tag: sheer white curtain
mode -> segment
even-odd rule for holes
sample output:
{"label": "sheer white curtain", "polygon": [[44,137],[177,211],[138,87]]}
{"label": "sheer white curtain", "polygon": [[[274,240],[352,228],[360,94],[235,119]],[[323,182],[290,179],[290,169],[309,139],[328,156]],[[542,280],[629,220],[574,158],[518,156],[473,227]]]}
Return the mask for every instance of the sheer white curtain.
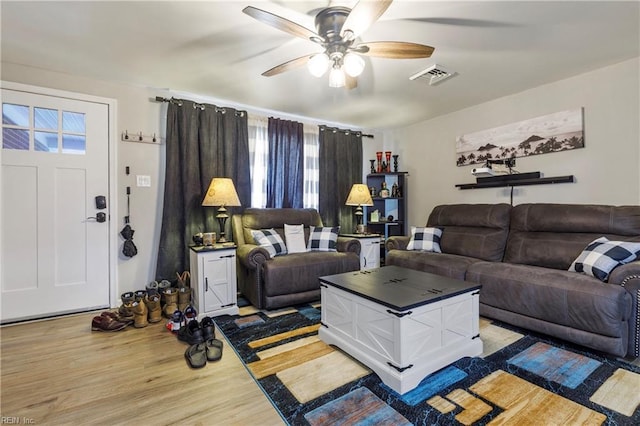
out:
{"label": "sheer white curtain", "polygon": [[318,209],[319,205],[319,128],[317,125],[303,124],[304,138],[304,197],[303,199],[304,207]]}
{"label": "sheer white curtain", "polygon": [[[266,207],[266,194],[269,144],[268,139],[268,117],[248,115],[248,132],[251,180],[251,206],[261,208]],[[305,208],[313,208],[318,209],[319,203],[319,129],[317,125],[303,123],[304,141],[304,193],[303,204]]]}
{"label": "sheer white curtain", "polygon": [[267,186],[266,176],[268,164],[268,118],[260,116],[248,116],[248,133],[250,162],[251,184],[251,206],[261,208],[266,207],[266,184]]}

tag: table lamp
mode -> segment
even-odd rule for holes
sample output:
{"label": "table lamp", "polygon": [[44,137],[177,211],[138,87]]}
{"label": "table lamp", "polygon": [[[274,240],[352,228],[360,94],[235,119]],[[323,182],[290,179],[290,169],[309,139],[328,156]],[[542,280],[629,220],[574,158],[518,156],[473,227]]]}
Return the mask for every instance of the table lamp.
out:
{"label": "table lamp", "polygon": [[374,206],[373,201],[368,188],[366,184],[354,184],[352,187],[345,204],[349,206],[357,206],[355,210],[355,214],[357,223],[356,233],[363,233],[363,228],[362,224],[363,212],[362,206]]}
{"label": "table lamp", "polygon": [[228,178],[213,178],[210,183],[209,187],[202,203],[202,206],[219,206],[216,218],[218,220],[220,228],[220,236],[217,243],[226,243],[225,232],[226,221],[229,217],[226,208],[228,206],[242,206],[233,183],[232,179]]}

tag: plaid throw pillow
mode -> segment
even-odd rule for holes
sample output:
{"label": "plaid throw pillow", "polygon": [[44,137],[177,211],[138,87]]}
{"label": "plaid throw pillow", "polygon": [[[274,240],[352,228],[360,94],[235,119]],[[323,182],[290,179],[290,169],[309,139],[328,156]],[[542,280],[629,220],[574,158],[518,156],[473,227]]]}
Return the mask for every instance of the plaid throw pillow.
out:
{"label": "plaid throw pillow", "polygon": [[605,282],[612,270],[618,266],[634,261],[640,257],[640,243],[617,241],[611,241],[604,237],[600,237],[590,243],[569,267],[569,271],[584,273]]}
{"label": "plaid throw pillow", "polygon": [[284,242],[278,233],[273,229],[264,229],[262,230],[252,230],[251,233],[253,237],[257,244],[266,249],[269,253],[271,257],[287,254],[287,249]]}
{"label": "plaid throw pillow", "polygon": [[440,245],[442,233],[442,228],[422,227],[417,227],[411,226],[411,237],[406,250],[417,250],[441,253],[441,249]]}
{"label": "plaid throw pillow", "polygon": [[333,252],[337,251],[337,240],[340,227],[317,227],[311,226],[309,239],[307,247],[309,251],[320,251]]}

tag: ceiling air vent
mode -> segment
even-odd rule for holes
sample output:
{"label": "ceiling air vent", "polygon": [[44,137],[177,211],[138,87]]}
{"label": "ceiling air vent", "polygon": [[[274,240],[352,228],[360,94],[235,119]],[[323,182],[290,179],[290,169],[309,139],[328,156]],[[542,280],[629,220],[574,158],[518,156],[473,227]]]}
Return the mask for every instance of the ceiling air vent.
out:
{"label": "ceiling air vent", "polygon": [[410,80],[424,79],[428,79],[429,85],[435,85],[440,83],[445,80],[454,76],[458,73],[449,71],[440,65],[436,64],[426,69],[419,72],[409,77]]}

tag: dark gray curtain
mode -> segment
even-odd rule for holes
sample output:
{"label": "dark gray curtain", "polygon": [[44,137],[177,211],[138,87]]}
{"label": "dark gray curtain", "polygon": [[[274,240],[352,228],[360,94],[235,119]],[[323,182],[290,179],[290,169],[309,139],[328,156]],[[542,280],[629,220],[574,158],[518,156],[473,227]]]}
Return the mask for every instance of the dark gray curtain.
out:
{"label": "dark gray curtain", "polygon": [[352,185],[356,183],[361,183],[363,170],[362,161],[362,133],[347,131],[320,126],[319,139],[319,212],[325,226],[334,226],[341,225],[341,233],[349,233],[354,231],[356,224],[353,207],[344,205]]}
{"label": "dark gray curtain", "polygon": [[266,207],[287,208],[303,208],[304,165],[304,143],[303,124],[298,122],[273,118],[269,118],[268,125],[269,150],[268,159]]}
{"label": "dark gray curtain", "polygon": [[[212,177],[229,177],[233,179],[242,206],[250,207],[251,195],[247,122],[247,113],[230,108],[222,108],[207,104],[199,104],[186,100],[172,100],[168,105],[167,114],[165,183],[162,226],[160,238],[156,274],[156,279],[164,279],[173,280],[177,274],[189,269],[189,246],[192,242],[192,236],[199,232],[219,232],[215,208],[200,206]],[[229,215],[241,211],[243,207],[228,207]],[[228,221],[226,233],[230,235],[230,221]]]}

